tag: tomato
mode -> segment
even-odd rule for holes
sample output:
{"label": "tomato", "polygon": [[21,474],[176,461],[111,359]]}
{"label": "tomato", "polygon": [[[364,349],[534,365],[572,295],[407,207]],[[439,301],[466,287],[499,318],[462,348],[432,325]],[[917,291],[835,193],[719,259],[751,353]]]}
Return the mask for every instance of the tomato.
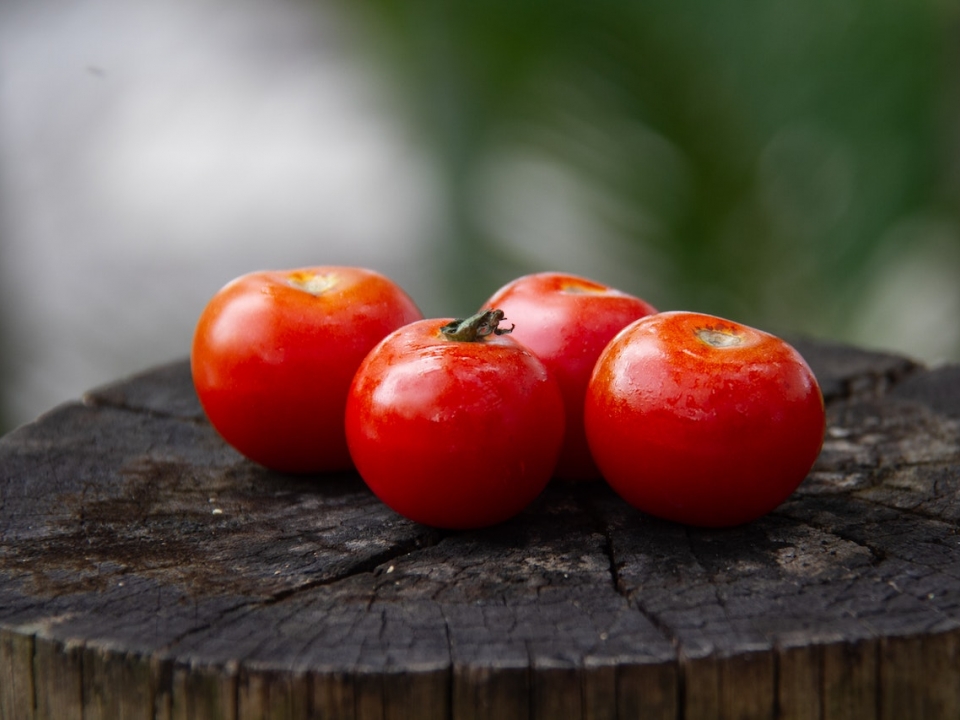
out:
{"label": "tomato", "polygon": [[348,446],[360,476],[385,504],[408,519],[439,528],[460,529],[490,526],[516,515],[543,491],[555,467],[563,433],[563,405],[559,389],[540,361],[528,350],[508,336],[499,325],[503,314],[492,310],[462,321],[431,319],[413,323],[390,334],[364,360],[355,377],[348,396],[345,419]]}
{"label": "tomato", "polygon": [[824,406],[820,389],[810,368],[796,350],[778,337],[725,319],[689,312],[666,312],[636,321],[615,337],[601,355],[589,383],[585,406],[586,435],[597,463],[609,484],[629,504],[652,515],[690,525],[720,527],[742,524],[762,516],[782,503],[804,479],[820,452],[825,430]]}
{"label": "tomato", "polygon": [[201,313],[193,338],[191,364],[194,384],[201,403],[212,425],[231,446],[253,461],[281,472],[302,473],[344,470],[352,467],[346,444],[343,417],[348,387],[364,356],[388,333],[423,316],[411,299],[393,281],[369,269],[323,266],[292,270],[254,272],[235,279],[215,294]]}
{"label": "tomato", "polygon": [[521,277],[500,288],[482,307],[501,309],[515,326],[512,337],[528,347],[538,356],[559,384],[564,400],[566,415],[565,437],[555,476],[567,480],[597,480],[600,474],[591,456],[583,426],[583,406],[587,385],[595,363],[602,350],[618,331],[633,321],[657,311],[643,300],[600,283],[574,275],[554,272],[546,272]]}

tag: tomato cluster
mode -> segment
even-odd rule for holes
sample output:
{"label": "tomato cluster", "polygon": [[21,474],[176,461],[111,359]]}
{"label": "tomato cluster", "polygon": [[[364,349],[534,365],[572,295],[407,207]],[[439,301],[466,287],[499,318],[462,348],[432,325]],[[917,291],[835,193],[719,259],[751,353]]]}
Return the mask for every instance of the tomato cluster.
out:
{"label": "tomato cluster", "polygon": [[692,525],[723,527],[753,521],[782,503],[804,479],[819,454],[825,429],[823,398],[812,372],[797,351],[777,337],[725,319],[692,312],[659,312],[644,300],[585,278],[555,272],[523,276],[499,289],[468,319],[424,319],[413,300],[392,280],[367,269],[325,266],[284,271],[261,271],[238,278],[216,293],[200,316],[190,354],[197,395],[212,425],[230,445],[257,463],[282,472],[317,473],[355,469],[377,497],[404,517],[435,527],[455,529],[485,527],[512,518],[542,492],[551,478],[569,481],[605,480],[627,503],[654,516]]}

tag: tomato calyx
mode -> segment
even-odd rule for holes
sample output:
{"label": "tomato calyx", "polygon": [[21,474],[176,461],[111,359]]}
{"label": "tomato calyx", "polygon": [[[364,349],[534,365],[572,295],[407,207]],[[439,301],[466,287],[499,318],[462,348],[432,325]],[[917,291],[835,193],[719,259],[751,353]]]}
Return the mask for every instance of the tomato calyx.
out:
{"label": "tomato calyx", "polygon": [[490,335],[500,335],[509,334],[515,328],[514,324],[507,328],[502,328],[498,326],[505,316],[504,311],[497,309],[482,311],[468,318],[462,319],[456,319],[446,324],[440,328],[441,335],[446,339],[459,342],[480,342]]}

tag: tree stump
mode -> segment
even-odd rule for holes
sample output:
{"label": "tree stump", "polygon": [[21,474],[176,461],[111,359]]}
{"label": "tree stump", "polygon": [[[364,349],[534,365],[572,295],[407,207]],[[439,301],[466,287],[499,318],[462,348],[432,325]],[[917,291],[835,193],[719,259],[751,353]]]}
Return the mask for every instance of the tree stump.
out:
{"label": "tree stump", "polygon": [[273,718],[346,718],[352,720],[699,718],[958,718],[960,705],[960,367],[925,368],[905,358],[810,342],[796,342],[821,381],[828,406],[828,433],[821,457],[802,487],[779,510],[751,524],[730,530],[694,529],[653,519],[627,507],[603,483],[551,486],[521,517],[484,531],[441,532],[406,521],[381,504],[355,475],[291,478],[256,467],[226,446],[204,420],[184,360],[97,390],[0,439],[0,716],[3,720]]}

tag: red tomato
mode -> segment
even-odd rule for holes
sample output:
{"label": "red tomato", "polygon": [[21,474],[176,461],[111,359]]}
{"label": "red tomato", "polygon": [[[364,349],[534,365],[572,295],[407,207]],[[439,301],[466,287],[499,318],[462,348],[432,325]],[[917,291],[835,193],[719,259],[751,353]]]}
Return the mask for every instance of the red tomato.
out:
{"label": "red tomato", "polygon": [[824,405],[819,387],[804,359],[783,340],[755,329],[712,316],[686,312],[667,312],[641,319],[624,329],[602,353],[589,384],[585,407],[586,436],[605,478],[619,495],[636,508],[659,517],[691,525],[721,527],[746,523],[768,513],[786,499],[804,479],[819,454],[825,431]]}
{"label": "red tomato", "polygon": [[570,274],[546,272],[521,277],[502,287],[484,304],[483,308],[500,308],[515,326],[512,337],[531,349],[541,360],[559,384],[564,400],[566,415],[565,437],[555,475],[566,480],[596,480],[601,476],[591,456],[583,426],[583,404],[588,381],[596,361],[604,347],[620,330],[633,321],[657,311],[643,300],[600,283]]}
{"label": "red tomato", "polygon": [[346,431],[350,451],[361,477],[383,502],[406,518],[431,526],[452,529],[476,528],[497,524],[517,514],[543,491],[555,466],[563,431],[563,407],[559,389],[540,361],[531,352],[507,336],[497,326],[503,313],[487,312],[464,321],[433,319],[413,323],[389,335],[365,358],[351,385],[346,411]]}
{"label": "red tomato", "polygon": [[334,471],[352,468],[342,425],[348,385],[366,353],[390,331],[423,317],[413,302],[394,282],[375,272],[360,268],[323,266],[293,270],[254,272],[233,280],[214,295],[199,317],[192,344],[191,365],[196,392],[211,423],[227,442],[250,459],[274,470],[299,473]]}

